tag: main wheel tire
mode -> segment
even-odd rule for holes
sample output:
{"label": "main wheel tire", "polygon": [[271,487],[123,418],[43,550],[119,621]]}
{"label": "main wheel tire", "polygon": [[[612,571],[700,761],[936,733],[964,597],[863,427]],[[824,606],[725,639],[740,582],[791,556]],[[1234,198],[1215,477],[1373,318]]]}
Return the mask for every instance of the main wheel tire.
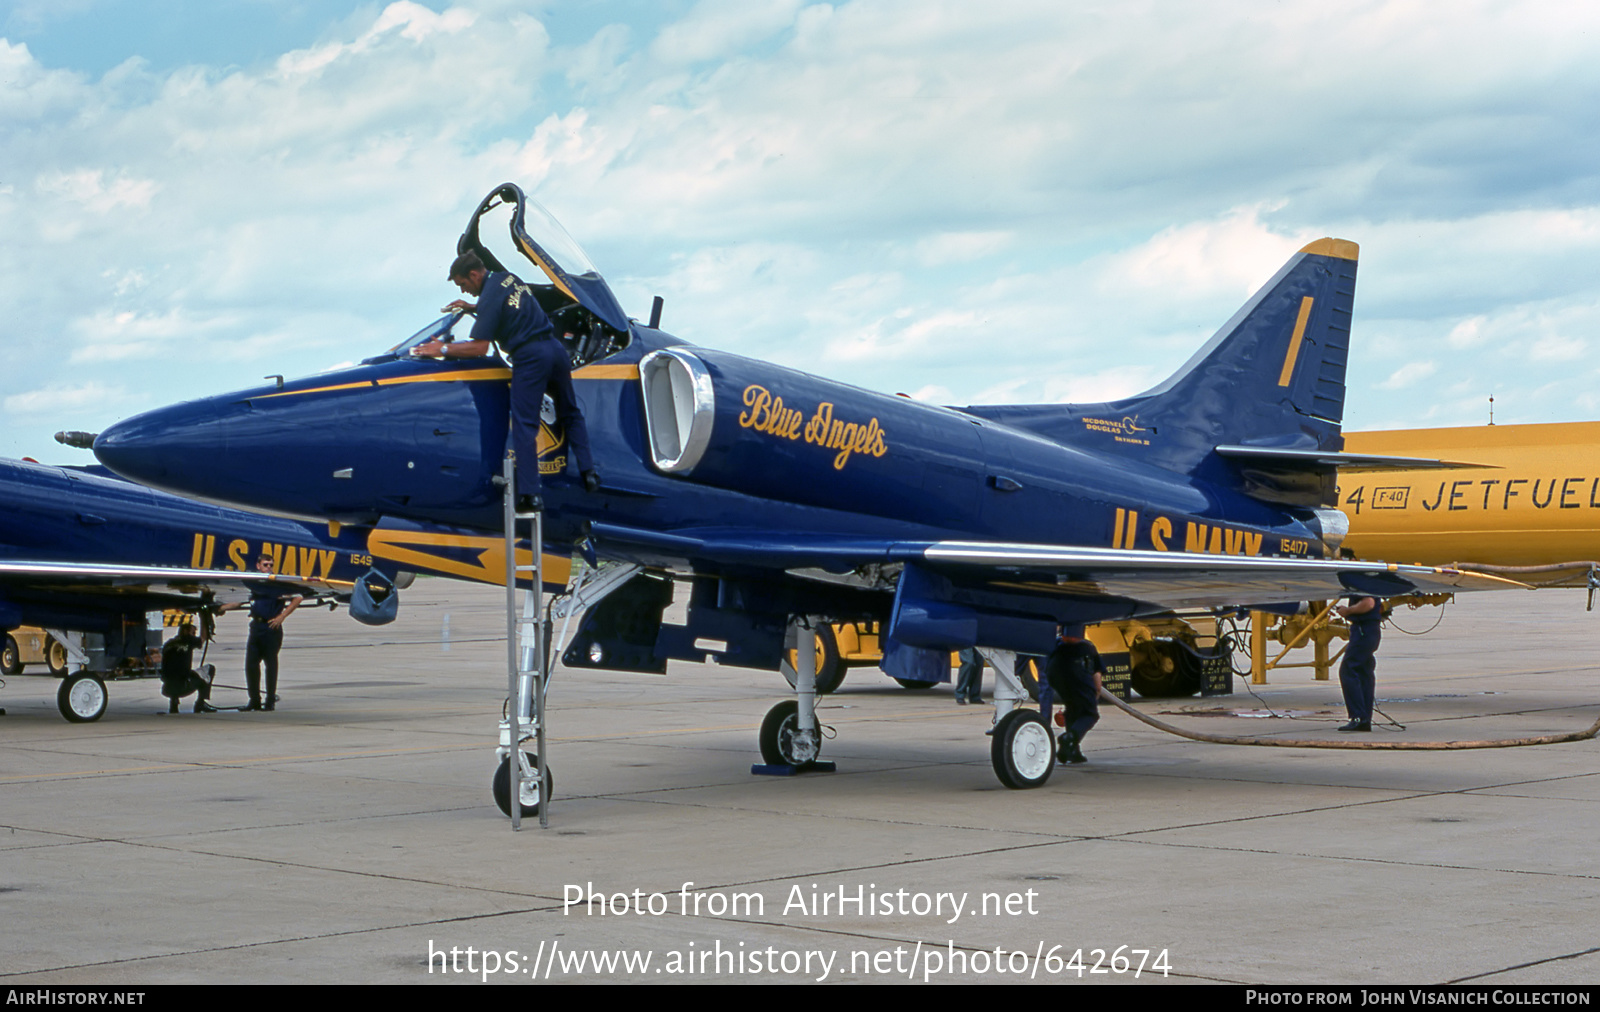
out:
{"label": "main wheel tire", "polygon": [[4,636],[4,644],[0,651],[0,672],[7,676],[16,676],[21,674],[24,666],[20,659],[20,650],[15,640],[10,634]]}
{"label": "main wheel tire", "polygon": [[68,674],[69,656],[65,646],[57,641],[52,637],[46,636],[45,655],[49,671],[57,677],[64,677]]}
{"label": "main wheel tire", "polygon": [[941,683],[897,678],[893,678],[903,689],[917,691],[928,690]]}
{"label": "main wheel tire", "polygon": [[1005,715],[996,728],[992,738],[991,753],[992,764],[999,780],[1007,787],[1013,789],[1029,789],[1041,786],[1048,781],[1056,761],[1054,737],[1040,714],[1032,709],[1015,709]]}
{"label": "main wheel tire", "polygon": [[[815,632],[816,657],[815,680],[815,691],[820,695],[829,694],[837,690],[845,677],[847,669],[841,659],[835,635],[831,627],[824,625]],[[792,688],[796,683],[796,650],[790,649],[786,651],[781,671]]]}
{"label": "main wheel tire", "polygon": [[[537,816],[544,800],[548,797],[553,783],[553,773],[546,767],[543,788],[537,781],[537,775],[524,779],[521,785],[521,818]],[[492,792],[497,805],[505,816],[511,816],[509,755],[500,762],[492,781]],[[531,769],[538,770],[538,758],[536,754],[524,752]]]}
{"label": "main wheel tire", "polygon": [[1160,642],[1153,644],[1152,656],[1147,654],[1142,663],[1134,664],[1130,672],[1130,684],[1144,698],[1178,698],[1192,696],[1201,690],[1201,676],[1199,662],[1177,643]]}
{"label": "main wheel tire", "polygon": [[759,733],[760,750],[765,763],[769,765],[787,765],[802,769],[812,766],[820,753],[820,727],[814,729],[809,747],[799,741],[798,703],[793,700],[786,700],[777,704],[767,713]]}
{"label": "main wheel tire", "polygon": [[104,682],[94,672],[80,671],[64,679],[58,691],[58,709],[67,722],[82,723],[97,721],[106,712],[108,701],[108,695]]}

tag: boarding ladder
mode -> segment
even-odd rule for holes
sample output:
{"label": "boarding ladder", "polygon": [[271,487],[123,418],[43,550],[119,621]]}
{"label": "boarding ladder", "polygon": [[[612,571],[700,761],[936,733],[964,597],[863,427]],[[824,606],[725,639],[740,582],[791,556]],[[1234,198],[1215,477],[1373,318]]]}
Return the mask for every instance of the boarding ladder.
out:
{"label": "boarding ladder", "polygon": [[[508,702],[500,726],[498,755],[506,764],[509,775],[509,811],[513,831],[520,831],[523,804],[536,798],[540,828],[549,827],[550,782],[544,720],[549,660],[541,614],[542,590],[542,512],[516,513],[515,453],[508,448],[502,474],[508,681]],[[517,565],[517,521],[530,521],[531,564]],[[520,574],[529,578],[529,588],[523,592],[519,616],[517,580]],[[534,743],[534,762],[530,762],[522,746],[531,739]],[[537,791],[524,796],[524,784],[539,784]]]}

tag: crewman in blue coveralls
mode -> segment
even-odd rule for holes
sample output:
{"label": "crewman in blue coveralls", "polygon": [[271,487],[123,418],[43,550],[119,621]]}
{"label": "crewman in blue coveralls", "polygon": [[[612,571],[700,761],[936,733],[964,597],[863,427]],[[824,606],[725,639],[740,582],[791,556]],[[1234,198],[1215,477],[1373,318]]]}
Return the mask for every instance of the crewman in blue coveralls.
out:
{"label": "crewman in blue coveralls", "polygon": [[465,294],[478,297],[477,304],[455,299],[444,311],[459,310],[477,315],[468,342],[433,341],[416,347],[414,354],[425,357],[466,358],[487,356],[491,342],[512,362],[511,400],[513,445],[517,461],[516,474],[517,512],[533,512],[543,509],[538,463],[538,437],[543,399],[548,389],[566,440],[575,456],[586,490],[596,492],[601,482],[593,462],[585,422],[573,390],[569,353],[555,337],[553,326],[528,285],[506,271],[488,272],[478,255],[470,252],[458,256],[449,269],[450,280]]}
{"label": "crewman in blue coveralls", "polygon": [[1375,699],[1375,654],[1381,640],[1382,607],[1374,597],[1357,597],[1350,598],[1350,604],[1337,607],[1338,614],[1350,623],[1349,643],[1340,666],[1340,683],[1350,722],[1337,729],[1343,732],[1369,732]]}
{"label": "crewman in blue coveralls", "polygon": [[1098,698],[1104,681],[1104,665],[1096,648],[1084,638],[1084,627],[1080,624],[1061,625],[1057,644],[1045,663],[1046,679],[1053,693],[1063,706],[1065,715],[1063,736],[1058,747],[1057,761],[1062,764],[1088,762],[1081,750],[1081,741],[1098,721]]}

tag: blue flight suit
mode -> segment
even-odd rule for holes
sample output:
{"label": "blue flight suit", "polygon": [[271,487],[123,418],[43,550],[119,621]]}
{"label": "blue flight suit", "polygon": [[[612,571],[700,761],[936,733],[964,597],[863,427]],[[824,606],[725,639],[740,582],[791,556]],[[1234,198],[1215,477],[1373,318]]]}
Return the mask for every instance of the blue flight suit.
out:
{"label": "blue flight suit", "polygon": [[1085,639],[1062,637],[1044,664],[1046,678],[1052,692],[1062,705],[1070,744],[1074,748],[1098,721],[1098,697],[1094,676],[1097,671],[1103,674],[1103,664],[1096,648]]}
{"label": "blue flight suit", "polygon": [[[1370,725],[1375,699],[1375,654],[1381,641],[1382,605],[1375,600],[1373,609],[1363,613],[1346,617],[1350,627],[1349,641],[1339,671],[1340,685],[1350,720]],[[1352,597],[1351,604],[1358,604],[1363,597]]]}
{"label": "blue flight suit", "polygon": [[283,627],[273,628],[268,622],[284,611],[289,598],[297,596],[293,593],[259,585],[251,587],[251,598],[248,612],[250,620],[246,648],[246,674],[249,709],[263,709],[261,674],[263,662],[266,668],[265,709],[274,710],[279,670],[278,657],[283,641]]}
{"label": "blue flight suit", "polygon": [[968,703],[981,703],[982,674],[984,663],[976,648],[967,648],[959,652],[960,663],[956,687],[956,699]]}
{"label": "blue flight suit", "polygon": [[176,713],[179,699],[192,693],[197,693],[196,704],[197,712],[208,701],[211,685],[193,669],[193,650],[203,644],[197,636],[180,634],[165,643],[162,649],[161,679],[162,687],[161,692],[171,700],[171,712]]}
{"label": "blue flight suit", "polygon": [[470,340],[493,342],[512,363],[513,373],[510,390],[513,446],[517,457],[516,492],[520,495],[537,495],[540,491],[538,440],[543,399],[548,390],[554,402],[558,421],[581,473],[594,469],[585,422],[572,385],[570,355],[555,337],[553,326],[535,298],[531,287],[504,271],[487,274],[480,293]]}

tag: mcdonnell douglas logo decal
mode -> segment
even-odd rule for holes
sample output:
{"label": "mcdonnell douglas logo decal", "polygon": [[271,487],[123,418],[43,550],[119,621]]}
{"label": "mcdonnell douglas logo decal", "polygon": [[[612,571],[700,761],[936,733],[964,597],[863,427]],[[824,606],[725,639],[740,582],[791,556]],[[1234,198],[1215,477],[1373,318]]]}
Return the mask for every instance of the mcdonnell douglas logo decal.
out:
{"label": "mcdonnell douglas logo decal", "polygon": [[821,402],[808,421],[803,410],[786,406],[780,396],[775,396],[762,386],[752,384],[743,391],[743,403],[749,409],[740,414],[738,421],[742,427],[769,434],[781,439],[800,440],[838,451],[833,462],[835,470],[842,470],[854,452],[881,457],[888,452],[884,432],[875,417],[864,424],[834,419],[832,402]]}

